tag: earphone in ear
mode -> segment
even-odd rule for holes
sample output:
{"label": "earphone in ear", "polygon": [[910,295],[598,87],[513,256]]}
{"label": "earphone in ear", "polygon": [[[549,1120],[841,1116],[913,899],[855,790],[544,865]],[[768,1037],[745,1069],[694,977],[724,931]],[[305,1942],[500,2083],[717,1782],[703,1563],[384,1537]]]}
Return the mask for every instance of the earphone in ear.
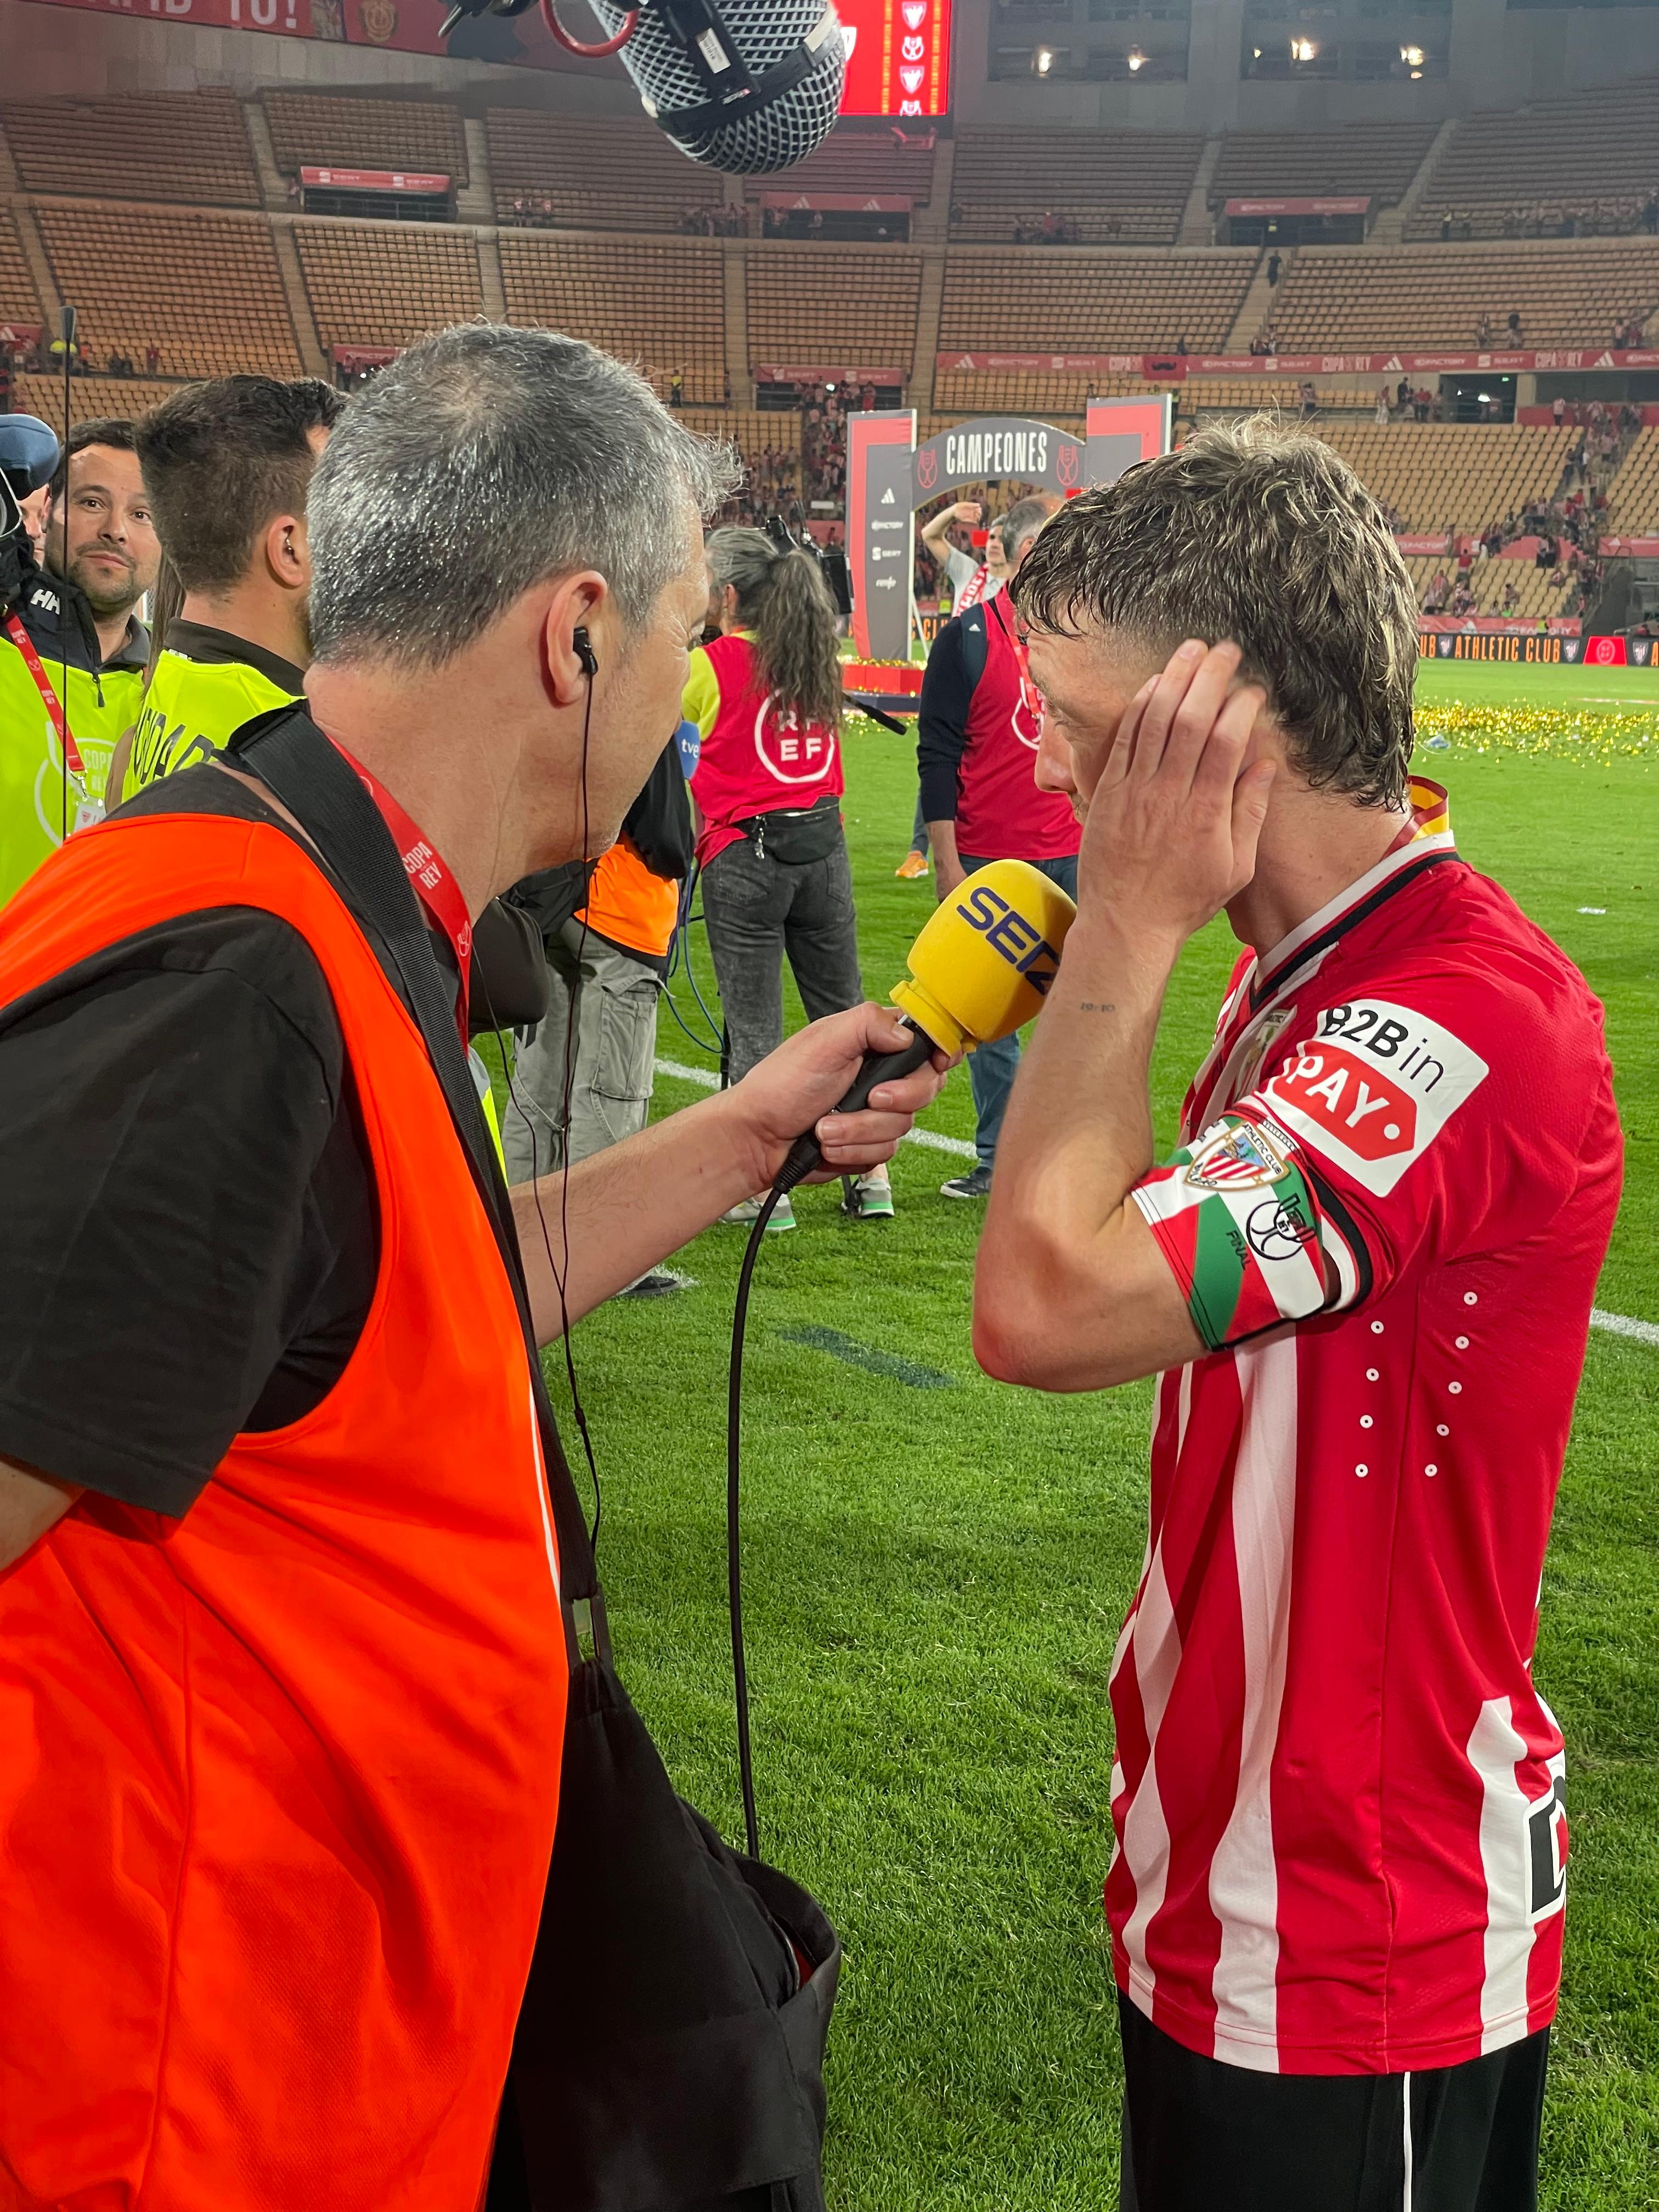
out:
{"label": "earphone in ear", "polygon": [[579,660],[590,682],[598,674],[599,664],[592,646],[587,629],[585,626],[577,626],[573,631],[573,644]]}

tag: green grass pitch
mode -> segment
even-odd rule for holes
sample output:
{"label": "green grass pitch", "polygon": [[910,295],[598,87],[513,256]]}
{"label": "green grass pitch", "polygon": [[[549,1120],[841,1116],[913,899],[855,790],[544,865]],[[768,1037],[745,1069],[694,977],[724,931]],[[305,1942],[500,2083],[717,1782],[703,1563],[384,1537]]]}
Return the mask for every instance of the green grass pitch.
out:
{"label": "green grass pitch", "polygon": [[[831,2049],[829,2188],[836,2212],[1105,2212],[1116,2202],[1119,2069],[1099,1893],[1109,1846],[1108,1665],[1143,1553],[1149,1386],[1079,1400],[1025,1395],[980,1376],[969,1353],[969,1299],[978,1210],[937,1194],[959,1161],[907,1144],[895,1164],[896,1220],[857,1227],[837,1218],[833,1189],[797,1194],[798,1232],[767,1240],[750,1312],[745,1416],[745,1581],[763,1849],[816,1890],[844,1936],[848,1960]],[[1572,1846],[1565,1981],[1546,2125],[1546,2202],[1553,2212],[1635,2212],[1659,2203],[1659,1492],[1655,1449],[1659,1346],[1595,1330],[1546,1577],[1538,1676],[1567,1734]],[[723,1588],[725,1375],[739,1232],[712,1231],[681,1256],[697,1287],[672,1301],[611,1304],[578,1329],[574,1352],[605,1490],[601,1553],[621,1665],[680,1786],[732,1836],[740,1832]],[[1659,775],[1650,757],[1580,760],[1457,744],[1418,763],[1449,787],[1459,841],[1581,964],[1606,1004],[1629,1148],[1627,1198],[1598,1299],[1610,1311],[1659,1322]],[[903,743],[864,723],[848,730],[847,806],[866,988],[884,994],[932,901],[928,887],[894,881],[915,799],[914,764]],[[1427,666],[1419,704],[1639,711],[1659,731],[1659,680],[1639,673]],[[1232,944],[1222,921],[1192,943],[1172,986],[1154,1070],[1159,1137],[1170,1137],[1186,1078],[1206,1047]],[[924,1388],[797,1340],[825,1328],[949,1380]],[[957,1139],[972,1132],[966,1075],[958,1073],[927,1121]],[[659,1051],[671,1060],[707,1064],[663,1010]],[[654,1111],[669,1114],[702,1093],[659,1076]],[[698,973],[714,1002],[699,931]]]}

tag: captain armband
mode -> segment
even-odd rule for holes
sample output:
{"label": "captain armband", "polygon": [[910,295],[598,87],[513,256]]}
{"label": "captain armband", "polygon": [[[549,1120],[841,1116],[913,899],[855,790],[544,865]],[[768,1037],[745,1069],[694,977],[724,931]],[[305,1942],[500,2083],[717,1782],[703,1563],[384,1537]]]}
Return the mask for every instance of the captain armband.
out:
{"label": "captain armband", "polygon": [[1207,1127],[1198,1139],[1150,1172],[1127,1194],[1147,1222],[1181,1287],[1195,1328],[1207,1348],[1215,1351],[1272,1328],[1317,1315],[1331,1302],[1328,1296],[1319,1205],[1285,1132],[1230,1112]]}

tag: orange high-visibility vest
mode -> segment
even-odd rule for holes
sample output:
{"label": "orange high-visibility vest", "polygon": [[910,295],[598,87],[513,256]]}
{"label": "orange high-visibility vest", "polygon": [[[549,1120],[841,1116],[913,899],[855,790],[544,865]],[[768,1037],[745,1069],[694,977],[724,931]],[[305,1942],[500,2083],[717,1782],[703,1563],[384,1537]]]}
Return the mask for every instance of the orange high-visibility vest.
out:
{"label": "orange high-visibility vest", "polygon": [[576,916],[605,939],[659,959],[666,957],[678,918],[680,881],[655,876],[628,839],[623,836],[599,860],[591,879],[586,908]]}
{"label": "orange high-visibility vest", "polygon": [[317,1408],[286,1429],[239,1436],[187,1516],[175,1521],[89,1492],[0,1582],[0,2206],[88,2212],[471,2212],[479,2195],[551,1856],[568,1674],[551,1526],[526,1349],[504,1266],[419,1033],[339,896],[296,842],[272,826],[181,814],[114,822],[76,836],[42,866],[0,918],[0,1005],[133,933],[188,912],[234,904],[278,913],[305,937],[325,975],[342,1029],[377,1184],[381,1258],[371,1310],[347,1370]]}

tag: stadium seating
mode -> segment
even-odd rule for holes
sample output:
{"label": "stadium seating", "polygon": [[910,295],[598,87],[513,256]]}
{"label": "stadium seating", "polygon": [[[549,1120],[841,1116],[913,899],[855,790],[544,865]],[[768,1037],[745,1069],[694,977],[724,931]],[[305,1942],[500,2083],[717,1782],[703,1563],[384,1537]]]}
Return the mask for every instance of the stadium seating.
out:
{"label": "stadium seating", "polygon": [[508,319],[516,324],[557,328],[587,339],[642,366],[660,393],[667,394],[672,371],[683,368],[687,401],[720,404],[725,397],[724,307],[720,246],[711,241],[686,240],[659,244],[555,239],[509,232],[501,236],[500,251]]}
{"label": "stadium seating", "polygon": [[1507,226],[1518,213],[1546,208],[1559,224],[1563,210],[1597,202],[1641,204],[1659,182],[1659,78],[1649,77],[1596,91],[1540,102],[1522,110],[1474,115],[1462,121],[1436,165],[1405,234],[1413,240],[1437,237],[1445,216],[1468,220],[1474,236],[1512,235]]}
{"label": "stadium seating", "polygon": [[1186,253],[1106,255],[1028,247],[1008,252],[953,250],[946,260],[939,334],[940,349],[1097,352],[1170,349],[1183,335],[1193,352],[1218,351],[1236,317],[1257,257],[1250,249]]}
{"label": "stadium seating", "polygon": [[319,340],[325,345],[402,346],[416,334],[478,316],[482,309],[478,264],[472,234],[438,227],[398,222],[377,224],[302,219],[295,223],[294,234]]}
{"label": "stadium seating", "polygon": [[1074,219],[1080,243],[1173,244],[1178,231],[1202,152],[1203,138],[1192,134],[1046,129],[1039,131],[967,131],[959,135],[953,176],[951,235],[966,240],[1007,241],[1017,226],[1052,210]]}
{"label": "stadium seating", "polygon": [[297,376],[301,367],[269,227],[262,216],[59,204],[38,207],[37,219],[61,291],[81,309],[82,343],[95,359],[118,348],[142,365],[148,347],[158,348],[163,373],[177,375],[214,374],[243,369]]}
{"label": "stadium seating", "polygon": [[1419,247],[1385,251],[1316,246],[1298,250],[1279,287],[1273,322],[1281,353],[1340,349],[1474,347],[1477,319],[1484,311],[1492,319],[1494,345],[1505,345],[1504,324],[1510,309],[1520,313],[1523,345],[1531,348],[1606,346],[1615,319],[1632,311],[1646,314],[1659,302],[1659,241],[1644,239]]}
{"label": "stadium seating", "polygon": [[963,372],[937,372],[933,394],[935,409],[951,423],[976,413],[1030,414],[1048,421],[1081,420],[1088,398],[1129,393],[1146,394],[1165,387],[1149,386],[1138,378],[1063,375],[1013,371]]}
{"label": "stadium seating", "polygon": [[1359,124],[1328,131],[1235,132],[1225,137],[1207,192],[1210,207],[1218,210],[1230,197],[1370,196],[1378,205],[1395,204],[1402,198],[1437,134],[1435,125]]}
{"label": "stadium seating", "polygon": [[838,128],[811,155],[784,174],[763,174],[745,179],[745,192],[753,200],[768,191],[906,196],[919,204],[928,201],[932,187],[934,154],[930,144],[901,143],[888,129],[875,132]]}
{"label": "stadium seating", "polygon": [[527,109],[491,108],[487,116],[488,147],[497,220],[591,229],[680,231],[689,210],[715,208],[722,203],[720,174],[690,162],[645,118],[557,115]]}
{"label": "stadium seating", "polygon": [[[149,379],[113,379],[104,376],[74,376],[70,382],[71,424],[94,418],[137,419],[178,388],[177,383]],[[32,413],[61,429],[64,385],[61,375],[41,375],[22,374],[14,378],[13,404],[15,410]]]}
{"label": "stadium seating", "polygon": [[920,257],[906,250],[879,246],[814,251],[781,246],[754,246],[748,258],[748,343],[751,363],[821,364],[828,367],[897,368],[908,376],[915,351],[921,265]]}
{"label": "stadium seating", "polygon": [[28,325],[40,324],[44,313],[10,210],[0,206],[0,322]]}
{"label": "stadium seating", "polygon": [[0,106],[0,118],[21,184],[27,191],[123,199],[176,201],[252,209],[261,204],[258,184],[239,101],[229,89],[204,87],[188,94],[134,92],[117,99],[44,100]]}
{"label": "stadium seating", "polygon": [[403,99],[354,99],[269,89],[262,95],[278,168],[289,174],[307,165],[443,173],[462,185],[470,180],[465,133],[459,111],[444,103]]}
{"label": "stadium seating", "polygon": [[[1507,611],[1512,618],[1535,621],[1540,617],[1559,615],[1570,589],[1570,578],[1566,569],[1540,570],[1530,560],[1497,558],[1474,561],[1468,574],[1479,617],[1492,617],[1504,611],[1502,602],[1510,583],[1518,586],[1517,604]],[[1441,574],[1455,585],[1455,562],[1451,555],[1407,557],[1406,562],[1420,611],[1434,576]]]}
{"label": "stadium seating", "polygon": [[1607,527],[1611,532],[1626,535],[1659,535],[1659,427],[1648,427],[1638,433],[1611,484]]}
{"label": "stadium seating", "polygon": [[1570,428],[1476,425],[1370,424],[1330,422],[1320,423],[1318,435],[1343,456],[1379,501],[1396,510],[1407,531],[1476,532],[1520,511],[1528,500],[1551,498],[1558,488],[1565,462],[1577,434]]}

